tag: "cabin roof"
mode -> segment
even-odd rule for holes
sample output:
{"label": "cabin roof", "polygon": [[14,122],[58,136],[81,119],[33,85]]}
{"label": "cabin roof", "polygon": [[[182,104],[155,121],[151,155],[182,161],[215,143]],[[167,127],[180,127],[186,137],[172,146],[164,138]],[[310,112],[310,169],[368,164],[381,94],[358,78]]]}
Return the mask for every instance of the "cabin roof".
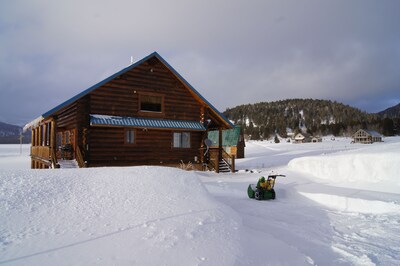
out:
{"label": "cabin roof", "polygon": [[206,105],[229,127],[234,127],[234,125],[207,100],[191,85],[170,65],[156,52],[154,52],[149,55],[125,68],[119,71],[107,78],[92,86],[71,98],[60,104],[48,111],[44,113],[39,117],[29,123],[25,125],[24,130],[28,128],[36,125],[41,120],[45,119],[51,116],[65,107],[88,94],[103,85],[117,77],[138,66],[153,57],[155,57],[175,75],[184,85]]}
{"label": "cabin roof", "polygon": [[376,131],[372,130],[365,130],[367,133],[374,137],[381,137],[382,135]]}
{"label": "cabin roof", "polygon": [[376,131],[372,130],[361,129],[357,131],[354,135],[359,131],[363,131],[370,135],[370,136],[375,137],[382,137],[382,135]]}
{"label": "cabin roof", "polygon": [[204,131],[206,130],[203,124],[199,122],[195,121],[171,120],[166,120],[149,118],[127,117],[114,116],[102,115],[95,115],[91,114],[90,117],[90,126],[115,126],[128,127],[149,128],[176,129],[185,130]]}
{"label": "cabin roof", "polygon": [[[239,126],[235,126],[233,129],[223,130],[222,133],[222,146],[237,146],[239,140],[241,129]],[[212,146],[218,146],[219,144],[219,133],[218,129],[213,131],[209,131],[208,134],[208,140],[209,138],[212,142]]]}

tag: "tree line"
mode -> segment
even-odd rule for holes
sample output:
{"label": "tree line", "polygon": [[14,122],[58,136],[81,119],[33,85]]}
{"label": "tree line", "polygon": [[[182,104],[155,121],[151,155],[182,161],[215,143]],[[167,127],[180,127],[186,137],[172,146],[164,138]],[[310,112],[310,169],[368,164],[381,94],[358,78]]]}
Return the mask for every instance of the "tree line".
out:
{"label": "tree line", "polygon": [[360,128],[374,130],[386,136],[391,136],[400,133],[399,129],[400,121],[399,117],[390,118],[380,114],[370,114],[353,107],[334,101],[326,100],[304,99],[289,99],[280,101],[268,102],[264,102],[242,105],[227,109],[223,114],[229,119],[243,128],[245,134],[251,135],[251,139],[268,139],[278,134],[282,137],[287,137],[288,132],[298,133],[299,132],[322,136],[330,135],[339,136],[350,136]]}

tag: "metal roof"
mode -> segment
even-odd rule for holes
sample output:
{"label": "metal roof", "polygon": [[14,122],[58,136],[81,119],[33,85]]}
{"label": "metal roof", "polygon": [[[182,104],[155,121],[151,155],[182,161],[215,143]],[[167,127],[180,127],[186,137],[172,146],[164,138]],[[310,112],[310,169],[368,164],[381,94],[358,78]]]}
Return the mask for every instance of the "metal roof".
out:
{"label": "metal roof", "polygon": [[229,126],[234,127],[234,125],[208,101],[193,87],[170,65],[156,52],[154,52],[133,64],[123,69],[100,82],[94,85],[71,98],[50,110],[40,116],[44,119],[49,117],[75,101],[81,98],[103,85],[115,78],[136,67],[154,56],[158,59],[179,79],[195,94],[206,104]]}
{"label": "metal roof", "polygon": [[382,135],[376,131],[372,130],[368,130],[362,129],[370,135],[374,137],[382,137]]}
{"label": "metal roof", "polygon": [[196,131],[204,131],[206,130],[203,124],[195,121],[175,120],[152,119],[150,118],[126,117],[113,116],[103,115],[95,115],[91,114],[90,117],[90,125],[95,126],[110,126],[133,127],[147,128],[168,129],[193,130]]}

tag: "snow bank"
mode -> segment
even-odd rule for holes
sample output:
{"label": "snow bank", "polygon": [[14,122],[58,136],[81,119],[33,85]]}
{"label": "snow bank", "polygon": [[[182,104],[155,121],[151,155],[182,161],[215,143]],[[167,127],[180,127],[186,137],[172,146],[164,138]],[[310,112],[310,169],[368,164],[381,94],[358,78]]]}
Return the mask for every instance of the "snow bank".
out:
{"label": "snow bank", "polygon": [[400,205],[393,202],[387,202],[375,200],[368,200],[356,198],[325,194],[317,193],[308,193],[300,192],[300,194],[312,200],[328,207],[332,209],[345,212],[349,212],[369,214],[400,213]]}
{"label": "snow bank", "polygon": [[0,263],[39,265],[78,265],[96,264],[111,265],[159,265],[194,265],[203,263],[217,265],[233,265],[239,252],[238,229],[241,221],[230,208],[216,201],[206,190],[194,172],[188,172],[177,169],[156,167],[132,167],[125,168],[70,169],[44,170],[0,170]]}
{"label": "snow bank", "polygon": [[311,177],[316,177],[324,180],[336,185],[353,188],[358,188],[376,191],[395,193],[400,193],[400,142],[386,144],[382,143],[364,147],[358,150],[313,157],[304,157],[291,160],[288,165],[291,170],[298,171],[306,174]]}

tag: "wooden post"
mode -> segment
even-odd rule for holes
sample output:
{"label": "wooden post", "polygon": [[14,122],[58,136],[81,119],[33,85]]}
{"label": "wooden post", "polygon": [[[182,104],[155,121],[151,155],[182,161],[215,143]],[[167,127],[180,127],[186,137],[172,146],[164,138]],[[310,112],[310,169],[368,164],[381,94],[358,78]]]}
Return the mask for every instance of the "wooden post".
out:
{"label": "wooden post", "polygon": [[[200,146],[200,161],[202,165],[203,168],[205,161],[204,152],[205,154],[205,147],[204,140],[208,138],[208,125],[206,125],[206,130],[204,134],[205,134],[205,136],[203,135]],[[205,118],[205,109],[203,105],[200,108],[200,124],[201,122],[204,126]]]}
{"label": "wooden post", "polygon": [[56,151],[56,136],[57,132],[56,127],[56,121],[54,118],[51,120],[50,139],[50,148],[54,150],[55,153]]}
{"label": "wooden post", "polygon": [[35,138],[34,130],[32,127],[31,132],[31,147],[34,146]]}
{"label": "wooden post", "polygon": [[43,138],[43,146],[46,146],[49,139],[49,137],[47,133],[48,133],[48,123],[44,123],[43,126],[43,134],[42,132]]}
{"label": "wooden post", "polygon": [[222,129],[220,126],[219,131],[219,137],[218,152],[217,169],[217,173],[219,173],[219,164],[222,159]]}
{"label": "wooden post", "polygon": [[38,146],[42,146],[42,125],[39,125],[38,130]]}
{"label": "wooden post", "polygon": [[235,155],[231,155],[232,159],[231,170],[232,173],[235,173]]}
{"label": "wooden post", "polygon": [[56,124],[56,120],[53,118],[52,117],[50,124],[50,134],[49,139],[50,137],[49,144],[51,160],[54,168],[55,167],[56,169],[57,162],[57,158],[56,153],[57,149],[56,138],[57,131]]}

